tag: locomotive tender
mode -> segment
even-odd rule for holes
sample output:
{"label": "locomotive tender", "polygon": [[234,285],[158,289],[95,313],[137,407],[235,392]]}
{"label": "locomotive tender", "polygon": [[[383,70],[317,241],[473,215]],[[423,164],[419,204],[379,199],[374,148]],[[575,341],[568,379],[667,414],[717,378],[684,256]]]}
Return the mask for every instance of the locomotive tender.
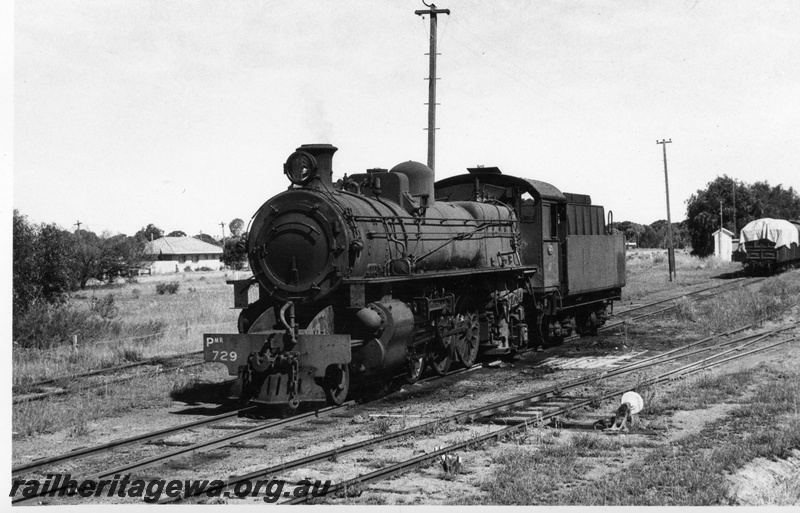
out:
{"label": "locomotive tender", "polygon": [[[243,400],[296,407],[305,400],[342,404],[355,383],[368,387],[400,377],[414,383],[428,365],[435,374],[446,374],[453,363],[470,367],[481,357],[507,358],[527,348],[558,343],[571,333],[592,334],[608,318],[608,309],[625,284],[624,236],[606,234],[604,208],[591,204],[590,196],[564,193],[547,183],[502,174],[498,168],[482,167],[435,183],[433,170],[412,160],[388,169],[372,169],[332,182],[332,157],[337,148],[328,144],[303,145],[288,158],[283,169],[292,186],[263,204],[251,221],[246,247],[253,278],[233,281],[235,307],[241,308],[237,334],[204,334],[204,360],[225,363],[231,375],[239,376],[231,395]],[[250,289],[258,289],[258,299],[250,301]]]}

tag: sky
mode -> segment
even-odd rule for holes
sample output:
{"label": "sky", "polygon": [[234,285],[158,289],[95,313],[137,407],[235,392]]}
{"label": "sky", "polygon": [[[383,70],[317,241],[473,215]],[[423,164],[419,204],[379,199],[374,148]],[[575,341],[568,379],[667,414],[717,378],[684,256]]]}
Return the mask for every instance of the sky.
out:
{"label": "sky", "polygon": [[[132,234],[151,222],[167,232],[208,233],[219,238],[234,217],[248,221],[264,201],[288,187],[281,165],[295,148],[304,143],[330,143],[340,148],[333,160],[334,177],[376,167],[388,168],[407,160],[426,161],[428,19],[413,14],[424,6],[420,0],[333,1],[31,0],[14,3],[13,40],[13,206],[32,221],[101,232]],[[800,190],[800,1],[629,1],[440,1],[438,8],[450,8],[451,16],[439,15],[439,39],[436,179],[457,175],[474,165],[498,166],[504,173],[545,181],[565,192],[590,194],[594,202],[614,212],[614,219],[648,224],[666,217],[663,154],[657,140],[672,139],[667,148],[672,221],[684,220],[689,196],[723,174],[745,182],[763,181]]]}

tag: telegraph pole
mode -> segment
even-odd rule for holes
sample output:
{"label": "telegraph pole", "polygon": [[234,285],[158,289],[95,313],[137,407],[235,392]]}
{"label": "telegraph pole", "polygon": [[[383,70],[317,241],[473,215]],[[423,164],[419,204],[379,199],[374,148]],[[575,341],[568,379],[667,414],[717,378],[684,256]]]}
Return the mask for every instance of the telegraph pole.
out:
{"label": "telegraph pole", "polygon": [[423,1],[424,4],[430,8],[426,10],[416,10],[414,14],[423,16],[430,15],[430,40],[429,61],[429,79],[428,120],[428,149],[427,164],[430,169],[435,170],[435,148],[436,88],[436,63],[437,55],[436,51],[437,45],[437,14],[450,14],[449,9],[437,9],[435,4],[428,4]]}
{"label": "telegraph pole", "polygon": [[736,182],[734,179],[733,188],[733,231],[734,235],[733,238],[738,239],[738,236],[736,224]]}
{"label": "telegraph pole", "polygon": [[672,282],[676,274],[674,254],[674,250],[671,220],[669,194],[666,149],[666,144],[673,142],[670,140],[661,140],[656,143],[662,145],[665,177],[667,210],[668,232],[668,239],[669,247],[668,251],[669,273],[669,281]]}
{"label": "telegraph pole", "polygon": [[83,223],[78,220],[75,224],[74,226],[76,226],[76,234],[79,230],[80,232],[80,227]]}
{"label": "telegraph pole", "polygon": [[225,232],[224,228],[225,226],[224,222],[220,222],[220,225],[222,229],[222,235],[223,249],[225,246]]}

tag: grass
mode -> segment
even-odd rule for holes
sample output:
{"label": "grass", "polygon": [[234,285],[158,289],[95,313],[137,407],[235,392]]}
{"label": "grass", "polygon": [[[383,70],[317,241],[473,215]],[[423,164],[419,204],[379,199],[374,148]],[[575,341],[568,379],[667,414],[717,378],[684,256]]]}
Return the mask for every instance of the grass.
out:
{"label": "grass", "polygon": [[[196,351],[201,349],[200,337],[205,330],[235,331],[238,311],[232,309],[231,287],[224,282],[233,277],[228,273],[217,272],[182,274],[177,279],[175,274],[140,277],[136,283],[116,284],[111,287],[100,287],[74,294],[67,307],[77,315],[90,316],[94,298],[105,299],[109,290],[113,291],[114,305],[117,309],[114,320],[95,316],[94,331],[78,335],[78,352],[74,354],[70,345],[46,349],[25,348],[14,345],[13,356],[13,383],[18,386],[50,378],[67,376],[89,370],[104,368],[152,357]],[[158,284],[173,282],[187,284],[174,294],[159,295],[156,291]]]}
{"label": "grass", "polygon": [[[575,434],[553,444],[513,448],[502,452],[494,458],[495,469],[492,477],[483,482],[481,488],[487,494],[480,501],[491,504],[519,504],[677,506],[726,505],[735,504],[727,476],[757,458],[787,458],[794,449],[800,449],[800,372],[785,365],[769,365],[761,363],[756,369],[698,376],[665,394],[657,401],[660,405],[644,411],[642,417],[652,417],[676,410],[698,410],[719,402],[739,403],[730,413],[706,425],[700,432],[669,443],[657,445],[648,441],[638,445],[637,452],[648,452],[617,470],[605,470],[594,458],[612,456],[634,441],[603,437],[593,433]],[[780,502],[790,504],[800,499],[800,488],[795,484],[785,483]],[[601,468],[600,476],[586,482],[584,475],[599,464]],[[774,504],[774,497],[766,496],[764,504]]]}
{"label": "grass", "polygon": [[481,489],[486,495],[486,502],[491,504],[510,505],[522,504],[531,505],[550,504],[552,495],[561,483],[574,480],[584,472],[586,466],[579,461],[577,451],[564,444],[544,446],[533,450],[529,447],[515,447],[501,451],[492,461],[496,468],[494,478],[482,482]]}
{"label": "grass", "polygon": [[780,315],[788,307],[796,303],[800,297],[800,272],[794,271],[771,277],[762,282],[756,287],[743,287],[716,296],[700,304],[699,308],[702,312],[698,315],[701,328],[708,332],[719,332],[727,330],[732,326],[738,326],[757,321],[766,317]]}
{"label": "grass", "polygon": [[135,387],[128,383],[110,385],[104,388],[84,390],[70,396],[65,400],[37,401],[21,403],[13,407],[12,428],[15,439],[67,430],[67,435],[72,437],[85,435],[91,432],[91,423],[110,417],[117,416],[133,410],[143,410],[170,406],[172,402],[170,390],[183,390],[200,382],[210,382],[219,381],[224,371],[214,368],[196,367],[183,372],[154,375],[136,382]]}
{"label": "grass", "polygon": [[720,275],[737,273],[741,271],[742,267],[740,263],[723,262],[715,257],[701,258],[692,256],[685,250],[675,250],[676,276],[674,281],[669,281],[668,265],[666,255],[668,250],[634,249],[627,252],[626,261],[627,282],[623,292],[623,300],[632,300],[649,296],[656,292],[671,291],[678,293],[682,290]]}
{"label": "grass", "polygon": [[[784,366],[762,364],[755,369],[707,372],[677,383],[647,386],[647,375],[641,375],[636,389],[645,399],[645,408],[640,414],[644,425],[654,426],[678,410],[702,410],[721,403],[732,404],[730,412],[705,426],[699,433],[665,444],[653,439],[636,442],[636,457],[612,470],[606,467],[608,460],[623,461],[624,450],[631,442],[590,433],[560,435],[561,430],[553,430],[550,437],[530,436],[527,443],[505,450],[493,459],[493,474],[481,482],[482,495],[455,500],[454,504],[583,505],[725,505],[733,503],[727,476],[757,458],[784,458],[800,447],[800,372]],[[653,331],[674,333],[678,327],[683,337],[693,338],[754,322],[770,315],[779,319],[800,297],[800,272],[794,271],[771,277],[755,287],[744,287],[720,293],[708,301],[696,302],[682,297],[674,314],[627,325],[625,336],[653,338]],[[672,288],[677,290],[693,280],[737,271],[738,267],[718,262],[698,261],[696,265],[687,257],[678,259],[678,269],[690,267],[680,275],[685,282],[666,285],[666,265],[653,260],[629,264],[626,296]],[[787,504],[800,501],[800,486],[786,482],[780,499],[768,496],[764,504],[774,504],[771,499]],[[678,342],[660,339],[659,345],[667,348]]]}
{"label": "grass", "polygon": [[669,393],[655,394],[652,386],[643,394],[639,393],[646,399],[642,413],[643,417],[662,415],[680,410],[702,409],[717,404],[734,400],[744,393],[754,380],[754,372],[751,368],[728,373],[706,373],[684,381],[670,389]]}
{"label": "grass", "polygon": [[761,322],[768,318],[780,319],[788,308],[796,304],[800,299],[800,271],[789,271],[768,278],[760,283],[738,287],[718,292],[710,298],[697,301],[685,296],[678,298],[672,302],[674,309],[658,316],[626,323],[627,330],[642,330],[644,325],[649,328],[678,329],[685,333],[694,333],[701,336],[724,332],[733,328]]}
{"label": "grass", "polygon": [[[77,311],[91,312],[93,297],[105,298],[110,290],[114,294],[115,318],[109,321],[118,323],[125,328],[117,332],[104,332],[105,340],[93,340],[79,336],[77,353],[69,345],[46,349],[36,349],[13,346],[13,386],[23,387],[37,381],[52,378],[66,378],[77,373],[140,361],[148,358],[193,352],[202,349],[201,336],[206,331],[235,332],[238,312],[232,308],[231,291],[225,280],[234,277],[224,272],[194,273],[189,274],[140,277],[137,283],[121,284],[84,291],[72,297],[69,307]],[[226,370],[211,366],[138,380],[97,390],[88,390],[71,395],[68,400],[51,400],[22,403],[13,407],[12,424],[17,437],[27,437],[66,429],[68,435],[79,436],[87,430],[87,423],[133,410],[169,406],[173,399],[196,398],[195,389],[203,388],[203,384],[228,379]],[[156,292],[156,284],[177,280],[188,285],[179,289],[177,293],[161,295]],[[158,326],[160,335],[154,335],[152,331],[144,335],[132,326],[143,325]]]}

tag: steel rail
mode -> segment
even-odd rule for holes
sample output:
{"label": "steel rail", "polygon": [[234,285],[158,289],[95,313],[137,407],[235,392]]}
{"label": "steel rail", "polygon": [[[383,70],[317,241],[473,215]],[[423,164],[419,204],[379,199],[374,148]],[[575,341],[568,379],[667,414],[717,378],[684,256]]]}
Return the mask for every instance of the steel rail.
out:
{"label": "steel rail", "polygon": [[[598,328],[598,331],[608,330],[623,325],[627,322],[635,321],[644,318],[656,315],[676,308],[676,304],[659,310],[634,317],[630,319],[626,319],[602,326]],[[641,306],[621,312],[614,315],[624,315],[637,309],[646,308],[669,301],[694,294],[695,293],[690,293],[660,301]],[[726,285],[731,285],[728,283],[716,286],[709,289],[705,289],[694,292],[696,293],[705,292]],[[571,335],[563,340],[573,340],[579,337],[578,335]],[[762,278],[761,280],[755,281],[745,284],[746,285],[751,285],[764,280]]]}
{"label": "steel rail", "polygon": [[142,373],[125,376],[98,383],[92,383],[79,386],[77,390],[73,390],[66,388],[32,395],[28,395],[14,398],[12,402],[13,405],[28,402],[41,400],[51,397],[69,394],[77,391],[90,390],[110,385],[122,383],[144,377],[151,377],[155,375],[168,373],[183,369],[191,368],[199,366],[209,362],[203,361],[199,361],[173,367],[158,369]]}
{"label": "steel rail", "polygon": [[171,427],[109,442],[101,445],[80,449],[59,455],[35,460],[26,464],[20,465],[12,468],[12,477],[16,477],[53,464],[79,459],[94,454],[101,453],[133,444],[139,442],[147,441],[193,428],[210,425],[236,416],[247,411],[254,410],[257,406],[249,406],[207,418],[181,424]]}
{"label": "steel rail", "polygon": [[[558,384],[545,389],[489,404],[477,408],[380,436],[268,467],[247,474],[229,478],[220,490],[233,486],[238,483],[298,468],[311,463],[342,455],[391,440],[426,431],[444,423],[453,422],[462,423],[492,416],[505,411],[525,407],[559,395],[564,391],[582,386],[598,379],[607,379],[652,366],[666,363],[683,358],[689,355],[677,355],[662,361],[657,360],[705,342],[747,329],[752,325],[748,325],[719,335],[701,340],[642,361],[633,363],[606,373],[588,375],[566,383]],[[726,345],[757,337],[767,337],[790,328],[755,335],[749,335],[733,341],[727,341]],[[168,503],[181,501],[182,497],[164,498],[158,503]],[[713,346],[700,351],[707,351],[721,346]],[[746,345],[756,342],[751,340]],[[216,491],[216,489],[200,492]],[[592,402],[593,398],[586,403]]]}
{"label": "steel rail", "polygon": [[730,281],[714,285],[710,287],[690,292],[665,299],[629,308],[615,313],[615,315],[622,315],[641,309],[647,308],[667,302],[679,299],[686,296],[691,296],[719,288],[732,285],[740,282],[746,278],[736,278]]}
{"label": "steel rail", "polygon": [[[384,480],[415,469],[425,463],[443,455],[494,439],[498,439],[519,430],[527,429],[529,423],[524,422],[510,425],[488,434],[478,436],[463,442],[445,447],[418,457],[341,482],[326,490],[324,494],[320,494],[315,497],[343,491],[346,493],[347,489],[355,485],[364,485]],[[611,398],[629,391],[631,387],[625,387],[603,394],[600,398],[582,399],[570,405],[551,412],[543,414],[536,420],[540,422],[551,419],[578,407],[585,406],[598,399],[603,400]],[[671,380],[676,374],[686,375],[703,370],[708,367],[699,366],[700,361],[662,374],[643,383],[649,385]],[[760,348],[735,355],[712,365],[718,365],[722,363],[767,350],[796,339],[798,337],[791,337]],[[306,502],[313,497],[305,495],[280,504],[298,504]],[[716,359],[720,355],[713,355],[704,361]]]}
{"label": "steel rail", "polygon": [[[352,451],[387,440],[428,429],[443,422],[473,420],[534,403],[559,394],[564,390],[574,388],[598,379],[598,375],[591,375],[568,383],[554,386],[550,389],[503,401],[484,407],[460,413],[450,418],[441,419],[369,440],[324,453],[323,457],[311,456],[265,469],[243,476],[231,478],[226,486],[267,473],[293,468],[293,464],[301,465],[327,457]],[[305,421],[312,416],[317,417],[329,414],[346,406],[352,406],[352,401],[338,407],[331,407],[254,428],[209,442],[201,443],[160,456],[144,460],[97,474],[88,479],[95,479],[110,476],[114,474],[150,466],[155,463],[168,461],[186,455],[214,449],[254,436],[263,431],[279,427],[284,427]],[[708,358],[713,359],[725,354],[736,352],[764,338],[792,328],[798,324],[764,333],[749,335],[723,344],[702,349],[689,354],[680,355],[661,361],[655,361],[667,356],[715,339],[749,329],[761,321],[757,321],[748,325],[730,330],[722,334],[706,338],[649,358],[600,374],[601,379],[609,378],[651,366],[660,364],[748,339],[755,339],[741,346]],[[777,343],[729,358],[719,363],[767,349],[794,339],[795,337]],[[479,367],[475,365],[469,368],[460,369],[443,377],[470,371]],[[677,370],[696,366],[700,363],[696,362]],[[36,461],[38,469],[47,463]],[[16,503],[29,499],[22,497],[12,502]],[[199,423],[209,423],[207,419]],[[93,452],[103,452],[94,448]],[[670,371],[670,375],[678,371]],[[587,403],[598,398],[592,398]],[[644,365],[648,361],[653,363]]]}
{"label": "steel rail", "polygon": [[156,356],[137,362],[109,367],[99,369],[75,374],[55,377],[36,382],[14,385],[18,388],[33,388],[50,384],[62,381],[68,381],[80,378],[92,376],[146,365],[154,363],[159,363],[165,360],[170,360],[183,357],[203,354],[203,350],[193,352]]}
{"label": "steel rail", "polygon": [[[297,424],[316,418],[326,417],[339,410],[353,407],[353,401],[348,401],[339,406],[331,406],[291,417],[270,422],[266,424],[243,430],[226,436],[180,448],[170,452],[125,464],[109,470],[99,472],[82,479],[95,481],[122,473],[149,467],[157,463],[163,463],[180,457],[211,450],[230,445],[233,443],[253,437],[264,432]],[[67,488],[67,486],[62,486],[56,489],[43,491],[29,497],[19,497],[13,500],[12,504],[23,502],[47,494],[58,492]]]}

